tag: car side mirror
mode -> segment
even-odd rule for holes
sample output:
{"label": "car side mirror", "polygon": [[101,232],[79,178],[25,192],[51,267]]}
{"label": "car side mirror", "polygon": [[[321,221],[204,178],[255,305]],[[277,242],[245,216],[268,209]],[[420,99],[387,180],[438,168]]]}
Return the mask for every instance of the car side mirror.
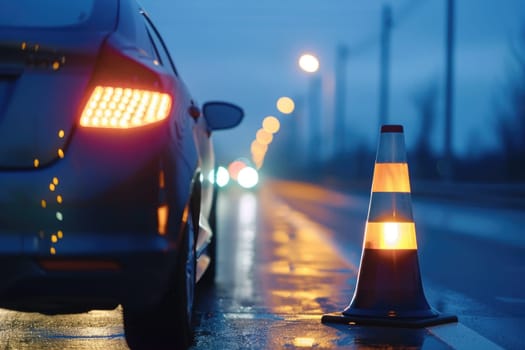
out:
{"label": "car side mirror", "polygon": [[207,122],[208,126],[212,130],[219,130],[232,128],[238,125],[242,120],[244,116],[244,112],[243,109],[236,105],[226,102],[213,101],[204,103],[202,109],[204,117]]}

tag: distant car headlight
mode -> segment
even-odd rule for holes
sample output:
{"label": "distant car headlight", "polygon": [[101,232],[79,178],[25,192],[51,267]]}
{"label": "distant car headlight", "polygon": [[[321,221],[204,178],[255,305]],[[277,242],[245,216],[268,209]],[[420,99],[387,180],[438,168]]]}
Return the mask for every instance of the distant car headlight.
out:
{"label": "distant car headlight", "polygon": [[227,169],[221,166],[217,167],[216,182],[219,187],[223,187],[227,185],[229,183],[230,179],[229,173]]}
{"label": "distant car headlight", "polygon": [[238,174],[237,180],[240,186],[244,188],[249,189],[254,187],[258,184],[259,178],[259,176],[257,170],[251,167],[247,166],[240,170]]}

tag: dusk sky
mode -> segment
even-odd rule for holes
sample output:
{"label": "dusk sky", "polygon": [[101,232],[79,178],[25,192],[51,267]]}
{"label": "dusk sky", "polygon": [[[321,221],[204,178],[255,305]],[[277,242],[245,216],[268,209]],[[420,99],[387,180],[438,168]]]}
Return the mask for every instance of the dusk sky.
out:
{"label": "dusk sky", "polygon": [[[233,131],[216,133],[217,149],[223,154],[233,157],[249,156],[251,142],[265,115],[275,115],[282,119],[293,117],[278,114],[275,105],[277,98],[284,95],[301,99],[307,96],[309,76],[298,68],[297,61],[302,52],[310,52],[318,56],[321,63],[320,73],[323,84],[323,153],[328,156],[332,151],[334,71],[336,45],[347,45],[350,51],[347,67],[347,134],[350,146],[365,141],[374,149],[378,133],[379,53],[381,9],[385,2],[392,5],[393,26],[391,34],[390,123],[404,124],[408,148],[415,142],[420,123],[414,100],[420,91],[434,82],[437,88],[436,121],[429,133],[434,149],[439,152],[443,146],[443,88],[444,84],[445,0],[366,1],[362,0],[268,0],[260,1],[238,0],[198,0],[184,1],[162,0],[141,0],[164,37],[180,73],[197,100],[202,103],[208,100],[229,100],[245,108],[246,118],[241,127]],[[498,146],[495,130],[497,104],[507,83],[512,64],[511,45],[525,45],[525,0],[456,0],[455,108],[453,150],[460,155],[479,153]]]}

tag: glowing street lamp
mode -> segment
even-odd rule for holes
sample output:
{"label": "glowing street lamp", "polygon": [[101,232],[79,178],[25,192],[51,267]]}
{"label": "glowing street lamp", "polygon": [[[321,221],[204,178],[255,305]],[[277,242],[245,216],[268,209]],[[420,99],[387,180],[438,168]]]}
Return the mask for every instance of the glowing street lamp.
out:
{"label": "glowing street lamp", "polygon": [[251,144],[251,151],[252,155],[265,155],[268,149],[268,145],[259,143],[257,140],[253,140]]}
{"label": "glowing street lamp", "polygon": [[272,142],[273,138],[273,134],[261,128],[261,129],[258,130],[256,134],[256,141],[261,144],[264,145],[268,145]]}
{"label": "glowing street lamp", "polygon": [[311,54],[304,54],[300,56],[298,63],[300,68],[304,71],[308,73],[314,73],[318,71],[320,65],[317,57]]}
{"label": "glowing street lamp", "polygon": [[310,74],[309,80],[308,93],[309,109],[308,116],[309,123],[308,130],[309,137],[307,145],[308,161],[310,166],[316,166],[317,161],[320,160],[321,131],[323,126],[322,117],[322,109],[321,105],[322,95],[322,82],[320,74],[316,74],[320,68],[320,64],[318,58],[311,54],[307,53],[300,56],[298,63],[300,68],[304,71]]}
{"label": "glowing street lamp", "polygon": [[278,99],[276,104],[277,108],[281,113],[286,114],[292,114],[295,108],[295,104],[294,102],[291,98],[284,96]]}
{"label": "glowing street lamp", "polygon": [[278,132],[280,128],[280,123],[278,119],[276,117],[272,116],[268,116],[264,118],[263,123],[262,125],[264,130],[272,134],[274,134]]}

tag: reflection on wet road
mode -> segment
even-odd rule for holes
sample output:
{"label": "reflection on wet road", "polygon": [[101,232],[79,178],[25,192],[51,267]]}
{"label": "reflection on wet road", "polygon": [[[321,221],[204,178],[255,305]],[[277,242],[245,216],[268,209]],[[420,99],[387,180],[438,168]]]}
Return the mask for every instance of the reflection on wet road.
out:
{"label": "reflection on wet road", "polygon": [[[244,231],[230,220],[225,221],[220,232],[220,271],[212,305],[202,309],[202,318],[194,349],[289,349],[300,348],[333,349],[408,348],[416,349],[469,348],[474,345],[478,348],[498,348],[496,342],[508,348],[520,348],[523,344],[517,327],[524,324],[525,313],[522,305],[518,303],[514,314],[496,311],[497,305],[484,305],[483,293],[474,293],[472,297],[462,294],[478,287],[478,279],[485,274],[471,270],[471,266],[454,266],[449,262],[463,259],[466,252],[472,255],[473,263],[487,254],[485,244],[475,242],[469,246],[451,232],[441,232],[434,227],[422,224],[424,233],[421,245],[424,249],[423,271],[430,271],[430,278],[423,276],[427,297],[432,306],[443,312],[455,313],[467,321],[468,326],[462,323],[419,330],[376,328],[320,324],[322,313],[340,311],[350,302],[354,290],[368,205],[368,198],[346,195],[314,186],[291,182],[272,182],[270,186],[262,187],[257,194],[229,192],[230,198],[221,198],[221,216],[232,216],[231,211],[256,210],[252,224],[256,233],[248,245],[238,233]],[[523,268],[523,262],[515,250],[506,248],[502,250],[494,250],[494,254],[506,254],[510,256],[504,264],[515,264],[514,268]],[[239,204],[251,196],[258,196],[258,206],[243,207]],[[252,260],[234,262],[233,253],[252,257]],[[454,275],[458,270],[463,271],[463,282],[459,283]],[[247,294],[235,290],[244,285],[251,285]],[[470,283],[469,289],[455,288],[455,283],[464,285]],[[241,284],[234,284],[232,279],[241,280]],[[455,278],[442,277],[447,273]],[[442,260],[450,252],[446,262]]]}
{"label": "reflection on wet road", "polygon": [[35,313],[23,313],[4,310],[0,310],[0,350],[54,350],[58,349],[93,350],[119,350],[128,349],[125,342],[120,309],[110,311],[92,311],[86,314],[47,316]]}
{"label": "reflection on wet road", "polygon": [[[456,237],[449,232],[443,235],[434,227],[418,224],[418,240],[421,244],[420,257],[422,268],[425,292],[430,303],[438,310],[458,314],[461,324],[417,330],[320,324],[322,313],[340,311],[350,302],[356,282],[368,202],[367,198],[343,194],[304,184],[288,182],[273,182],[253,192],[232,188],[223,191],[219,197],[218,258],[217,282],[214,288],[200,289],[196,313],[198,322],[193,350],[216,349],[374,349],[447,349],[452,344],[458,348],[466,348],[475,343],[477,348],[497,348],[496,343],[511,349],[525,346],[519,335],[525,319],[523,282],[513,281],[512,287],[500,288],[501,293],[491,296],[498,304],[492,304],[483,298],[493,291],[472,293],[471,289],[488,282],[482,272],[471,272],[476,265],[486,267],[485,262],[474,261],[454,269],[452,263],[463,257],[467,250],[478,260],[478,253],[488,257],[487,247],[479,242],[469,246],[470,239]],[[96,311],[86,314],[59,316],[46,316],[0,310],[0,349],[127,349],[123,335],[121,309],[111,311]],[[493,248],[491,259],[499,259],[502,250],[506,255],[501,264],[509,273],[523,268],[522,250]],[[431,262],[447,251],[447,260],[438,264]],[[496,279],[499,283],[508,277],[505,272]],[[458,283],[457,278],[472,281],[473,287],[464,281]]]}
{"label": "reflection on wet road", "polygon": [[196,338],[195,349],[247,349],[316,348],[337,348],[336,342],[341,335],[337,328],[323,326],[320,322],[320,315],[329,308],[338,308],[343,305],[332,304],[334,293],[341,293],[340,299],[347,298],[344,294],[348,278],[356,278],[357,267],[344,261],[323,239],[323,235],[330,234],[327,229],[317,224],[307,217],[284,204],[269,191],[261,191],[257,194],[247,192],[235,194],[229,198],[222,197],[220,202],[221,214],[230,217],[229,210],[237,211],[241,214],[236,222],[228,220],[232,225],[225,225],[220,228],[219,265],[220,267],[213,305],[207,305]]}

